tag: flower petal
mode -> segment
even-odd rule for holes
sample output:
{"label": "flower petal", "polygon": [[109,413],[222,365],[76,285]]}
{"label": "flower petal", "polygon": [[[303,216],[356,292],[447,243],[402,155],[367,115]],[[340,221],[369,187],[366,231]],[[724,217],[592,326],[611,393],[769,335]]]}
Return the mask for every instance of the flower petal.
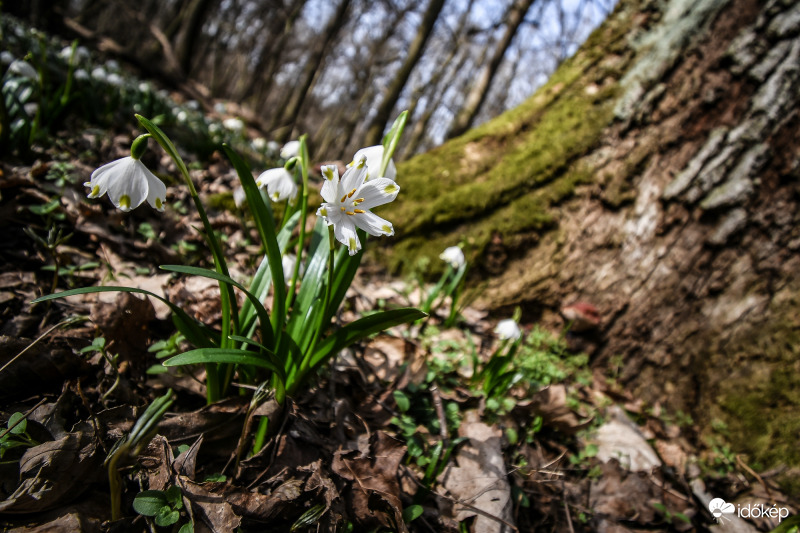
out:
{"label": "flower petal", "polygon": [[366,210],[388,203],[395,199],[399,192],[400,188],[395,182],[387,178],[380,178],[371,180],[363,185],[358,192],[359,197],[364,199],[363,202],[359,203],[359,207]]}
{"label": "flower petal", "polygon": [[321,191],[321,197],[327,202],[332,203],[336,202],[336,196],[338,192],[339,178],[338,167],[335,165],[326,165],[321,167],[322,174],[325,179]]}
{"label": "flower petal", "polygon": [[339,222],[334,224],[334,235],[337,240],[348,248],[349,255],[355,255],[361,248],[361,244],[356,232],[355,226],[353,222],[349,220],[352,217],[343,217]]}
{"label": "flower petal", "polygon": [[341,179],[339,191],[342,194],[349,194],[352,190],[357,190],[361,187],[365,180],[367,175],[367,171],[366,160],[363,158],[353,166],[347,169]]}
{"label": "flower petal", "polygon": [[352,216],[356,225],[361,229],[374,236],[390,236],[394,234],[393,226],[390,222],[368,211],[362,213],[358,213]]}
{"label": "flower petal", "polygon": [[148,183],[147,201],[152,207],[161,212],[163,212],[166,201],[166,188],[165,184],[142,164],[141,163],[141,168]]}
{"label": "flower petal", "polygon": [[125,163],[131,157],[126,157],[106,164],[93,171],[90,178],[90,182],[83,183],[86,186],[91,187],[91,191],[88,195],[89,198],[95,198],[101,196],[107,192],[109,179],[117,173],[114,169]]}

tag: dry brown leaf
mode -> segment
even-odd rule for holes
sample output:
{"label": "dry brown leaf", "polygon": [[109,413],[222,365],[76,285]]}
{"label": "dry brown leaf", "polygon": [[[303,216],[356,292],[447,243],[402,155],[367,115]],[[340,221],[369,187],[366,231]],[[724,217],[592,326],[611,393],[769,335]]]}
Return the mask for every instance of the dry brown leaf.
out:
{"label": "dry brown leaf", "polygon": [[371,436],[368,446],[364,446],[361,452],[340,450],[335,453],[331,469],[338,475],[345,479],[352,481],[351,489],[352,505],[358,522],[365,527],[380,524],[389,527],[396,527],[403,531],[407,531],[402,516],[402,504],[399,497],[399,486],[397,474],[400,463],[406,451],[405,445],[382,431],[378,431]]}
{"label": "dry brown leaf", "polygon": [[[455,458],[456,466],[449,465],[440,476],[439,481],[449,494],[451,499],[456,501],[451,510],[455,513],[453,518],[459,522],[475,515],[472,531],[484,533],[504,533],[514,530],[507,525],[513,523],[511,494],[501,447],[502,433],[498,428],[487,425],[479,421],[477,413],[470,411],[459,428],[459,435],[469,440],[458,451]],[[476,512],[476,508],[484,513]]]}

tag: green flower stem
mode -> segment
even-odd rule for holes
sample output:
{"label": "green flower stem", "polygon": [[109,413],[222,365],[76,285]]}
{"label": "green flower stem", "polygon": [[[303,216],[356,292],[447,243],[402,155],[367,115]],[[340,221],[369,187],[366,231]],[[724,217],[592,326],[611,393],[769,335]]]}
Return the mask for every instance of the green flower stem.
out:
{"label": "green flower stem", "polygon": [[308,151],[306,141],[306,135],[302,135],[299,139],[300,145],[299,153],[300,155],[299,160],[302,179],[302,195],[300,207],[301,213],[299,224],[299,234],[296,252],[296,259],[291,279],[289,293],[286,302],[286,312],[290,309],[296,295],[296,287],[298,278],[305,238],[309,191],[308,181],[309,173],[308,171],[309,163]]}
{"label": "green flower stem", "polygon": [[[292,381],[287,392],[290,394],[294,393],[297,385],[303,383],[305,374],[308,372],[312,355],[315,350],[316,344],[321,332],[327,325],[323,323],[315,324],[312,340],[309,344],[307,352],[304,354],[297,374]],[[320,315],[323,317],[328,315],[330,309],[332,290],[334,279],[335,243],[334,229],[332,225],[328,227],[329,252],[328,277],[325,292],[324,306]]]}
{"label": "green flower stem", "polygon": [[[229,277],[227,265],[220,246],[187,168],[174,145],[164,133],[158,127],[145,117],[137,114],[136,117],[142,125],[146,129],[173,160],[178,168],[186,183],[193,201],[203,224],[205,235],[211,249],[217,272]],[[233,287],[225,283],[219,282],[220,290],[222,314],[221,348],[227,348],[232,346],[230,339],[232,325],[234,334],[239,335],[238,311]],[[207,403],[212,403],[219,400],[220,394],[227,387],[227,383],[220,383],[220,370],[216,364],[206,364],[207,380]]]}
{"label": "green flower stem", "polygon": [[110,458],[108,465],[108,475],[110,488],[111,510],[111,518],[113,522],[122,518],[121,505],[121,477],[118,471],[117,466],[121,454],[116,454]]}

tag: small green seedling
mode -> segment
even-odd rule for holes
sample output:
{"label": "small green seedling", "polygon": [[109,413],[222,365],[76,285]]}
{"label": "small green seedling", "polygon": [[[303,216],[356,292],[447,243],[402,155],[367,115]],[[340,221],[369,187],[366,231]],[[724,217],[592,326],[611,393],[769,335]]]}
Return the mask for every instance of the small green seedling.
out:
{"label": "small green seedling", "polygon": [[[181,514],[180,512],[184,507],[181,489],[176,485],[172,485],[166,491],[154,490],[149,490],[143,491],[136,496],[133,503],[134,510],[141,515],[152,518],[156,526],[163,527],[173,526],[180,520]],[[193,533],[193,526],[190,521],[180,527],[179,533]]]}

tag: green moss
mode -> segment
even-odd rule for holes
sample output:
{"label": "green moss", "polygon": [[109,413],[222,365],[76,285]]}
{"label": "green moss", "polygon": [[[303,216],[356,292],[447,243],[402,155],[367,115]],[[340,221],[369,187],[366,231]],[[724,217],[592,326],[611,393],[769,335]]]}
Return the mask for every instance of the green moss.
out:
{"label": "green moss", "polygon": [[[771,312],[769,316],[782,316],[786,319],[758,328],[726,348],[725,358],[729,361],[730,369],[716,368],[723,375],[731,375],[719,384],[720,393],[717,399],[721,418],[728,427],[727,439],[734,453],[744,453],[749,463],[763,470],[785,464],[794,468],[800,466],[800,354],[799,309],[795,307]],[[780,483],[795,495],[800,495],[800,484],[787,477]]]}
{"label": "green moss", "polygon": [[[623,56],[627,46],[624,39],[629,17],[617,12],[616,20],[595,31],[581,51],[563,64],[545,85],[523,104],[430,152],[413,158],[399,166],[398,175],[402,190],[399,200],[382,209],[380,214],[393,222],[397,233],[391,244],[395,250],[385,256],[392,270],[413,266],[419,256],[437,257],[443,248],[466,238],[480,255],[495,233],[514,242],[515,235],[555,228],[553,206],[571,196],[576,185],[593,180],[592,169],[578,163],[596,145],[612,119],[618,91],[615,81],[621,77],[629,58]],[[610,47],[621,55],[614,61],[605,61]]]}
{"label": "green moss", "polygon": [[235,212],[236,206],[231,192],[226,192],[222,193],[216,193],[209,196],[206,201],[210,208],[219,211],[224,211]]}

